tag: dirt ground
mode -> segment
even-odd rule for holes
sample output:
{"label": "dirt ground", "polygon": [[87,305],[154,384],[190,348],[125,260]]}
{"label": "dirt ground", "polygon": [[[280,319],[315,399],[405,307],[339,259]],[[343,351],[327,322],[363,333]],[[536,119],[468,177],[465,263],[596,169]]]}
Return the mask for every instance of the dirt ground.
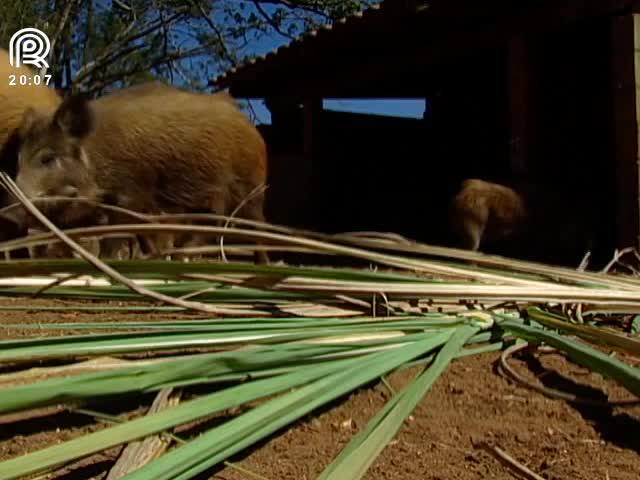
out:
{"label": "dirt ground", "polygon": [[[520,478],[483,447],[484,442],[498,447],[545,479],[628,480],[640,478],[640,406],[610,409],[587,407],[548,398],[500,376],[495,367],[499,354],[485,354],[456,361],[437,382],[390,445],[384,450],[365,476],[369,480],[380,479],[401,480],[507,479]],[[248,480],[254,478],[304,480],[314,479],[350,439],[387,401],[391,392],[381,381],[359,390],[274,436],[257,447],[231,460],[232,466],[220,466],[199,478],[214,480]],[[82,414],[51,408],[32,413],[0,417],[0,461],[108,426]],[[546,385],[585,395],[606,395],[615,400],[632,397],[615,383],[569,363],[561,355],[547,354],[527,360],[513,360],[512,364],[522,373]],[[33,331],[1,328],[2,324],[89,321],[123,319],[181,318],[184,314],[142,314],[30,312],[2,311],[0,325],[0,339],[59,333],[55,331]],[[100,479],[119,454],[119,448],[83,460],[60,471],[53,478],[68,480]],[[154,396],[137,396],[135,405],[130,398],[122,402],[96,403],[85,408],[126,418],[144,413]],[[407,370],[388,376],[391,388],[398,389],[416,374],[417,370]],[[176,433],[186,439],[202,430],[202,425],[189,425]],[[3,299],[0,304],[37,305],[46,302],[27,299]],[[625,357],[628,363],[640,367],[640,359]],[[237,467],[253,472],[256,476],[240,471]]]}

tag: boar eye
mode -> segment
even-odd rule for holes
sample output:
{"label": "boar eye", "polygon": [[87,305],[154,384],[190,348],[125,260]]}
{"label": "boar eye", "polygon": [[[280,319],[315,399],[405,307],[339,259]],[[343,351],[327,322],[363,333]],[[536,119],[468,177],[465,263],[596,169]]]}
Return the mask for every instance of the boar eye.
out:
{"label": "boar eye", "polygon": [[54,155],[46,155],[41,157],[40,161],[42,165],[48,165],[52,163],[56,158],[56,156]]}

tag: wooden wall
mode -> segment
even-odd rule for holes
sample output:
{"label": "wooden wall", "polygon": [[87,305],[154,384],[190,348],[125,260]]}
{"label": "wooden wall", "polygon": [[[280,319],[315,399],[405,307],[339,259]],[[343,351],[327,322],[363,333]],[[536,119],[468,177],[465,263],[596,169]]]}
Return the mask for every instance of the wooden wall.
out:
{"label": "wooden wall", "polygon": [[[439,72],[440,84],[436,94],[429,94],[431,116],[427,120],[325,111],[318,112],[310,119],[301,113],[271,127],[263,127],[263,133],[269,137],[271,164],[269,208],[268,213],[274,221],[325,231],[366,230],[394,231],[425,241],[444,244],[450,241],[446,216],[449,201],[463,179],[473,175],[501,179],[508,175],[509,149],[506,113],[507,106],[506,79],[503,75],[505,61],[502,50],[494,50],[469,57]],[[310,131],[306,126],[313,121]]]}
{"label": "wooden wall", "polygon": [[[446,224],[446,206],[463,178],[477,177],[498,181],[536,181],[546,193],[550,212],[564,208],[563,215],[551,219],[544,242],[532,242],[544,259],[575,266],[587,245],[589,223],[597,233],[596,264],[609,258],[614,248],[637,245],[640,220],[638,157],[638,117],[640,113],[640,17],[630,14],[617,17],[601,17],[534,34],[519,35],[503,46],[457,59],[438,72],[440,87],[427,92],[434,114],[427,121],[331,112],[299,112],[274,127],[262,127],[270,148],[271,167],[268,215],[272,221],[325,231],[366,230],[393,231],[428,242],[446,244],[449,240]],[[578,227],[563,232],[562,227],[573,222]],[[415,75],[426,75],[418,64]]]}
{"label": "wooden wall", "polygon": [[638,153],[638,134],[640,110],[640,96],[639,92],[640,72],[640,14],[624,14],[611,19],[611,47],[613,52],[611,68],[612,100],[611,124],[614,132],[614,150],[612,158],[616,174],[616,221],[617,247],[640,246],[640,204]]}
{"label": "wooden wall", "polygon": [[[576,260],[579,250],[587,248],[586,238],[593,226],[596,237],[595,262],[601,264],[608,260],[616,247],[621,248],[638,244],[639,213],[638,202],[638,185],[636,101],[633,65],[633,19],[630,14],[617,17],[600,17],[566,26],[560,30],[529,35],[523,45],[519,38],[512,68],[526,68],[526,79],[515,76],[513,92],[519,95],[520,104],[510,114],[523,117],[511,125],[525,134],[526,175],[548,186],[550,204],[558,204],[563,217],[554,218],[549,214],[550,229],[557,232],[558,242],[549,241],[550,248],[558,247],[557,258]],[[563,232],[563,226],[582,221],[585,226]],[[635,18],[636,38],[639,25]]]}

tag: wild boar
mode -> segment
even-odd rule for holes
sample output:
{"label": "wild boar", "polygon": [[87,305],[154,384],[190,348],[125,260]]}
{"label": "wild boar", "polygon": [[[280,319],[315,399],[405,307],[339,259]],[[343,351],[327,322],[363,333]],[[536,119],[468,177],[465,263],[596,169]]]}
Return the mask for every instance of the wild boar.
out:
{"label": "wild boar", "polygon": [[485,244],[507,239],[524,226],[527,216],[525,201],[521,195],[509,187],[477,179],[467,179],[462,182],[460,190],[454,197],[450,209],[450,221],[453,232],[457,235],[462,248],[478,251]]}
{"label": "wild boar", "polygon": [[[0,49],[0,169],[15,179],[17,170],[19,141],[18,128],[26,110],[30,108],[50,113],[54,112],[62,102],[62,97],[52,88],[48,87],[45,79],[41,77],[40,82],[33,80],[37,72],[24,64],[17,69],[10,64],[8,50]],[[6,218],[7,224],[0,233],[4,240],[27,234],[27,226],[21,223],[9,226],[11,219]],[[16,201],[11,195],[0,187],[0,208]],[[21,78],[31,79],[31,81],[21,82]]]}
{"label": "wild boar", "polygon": [[33,79],[37,72],[29,67],[23,65],[18,68],[13,67],[9,60],[9,54],[5,49],[0,49],[0,152],[2,156],[1,168],[15,179],[17,164],[17,142],[19,138],[16,131],[22,120],[24,113],[29,109],[41,110],[45,113],[53,113],[60,105],[63,99],[53,88],[49,88],[43,78],[39,84],[33,81],[28,82],[24,85],[19,81],[22,75],[29,79]]}
{"label": "wild boar", "polygon": [[[17,184],[31,198],[52,195],[79,196],[145,213],[213,213],[228,215],[257,187],[265,183],[267,176],[267,150],[263,137],[229,95],[223,93],[212,95],[190,92],[152,81],[89,101],[82,95],[71,95],[50,115],[30,109],[25,112],[20,129],[21,142],[17,178]],[[263,192],[244,203],[236,216],[264,222],[264,196]],[[86,211],[67,211],[62,214],[68,223],[86,221]],[[265,253],[256,253],[254,260],[258,263],[269,262]]]}
{"label": "wild boar", "polygon": [[598,229],[602,219],[602,208],[598,198],[588,199],[574,194],[557,180],[524,178],[515,180],[508,186],[477,179],[468,179],[463,181],[459,190],[452,200],[449,211],[450,225],[460,247],[476,251],[483,249],[499,250],[502,255],[554,264],[576,265],[586,252],[598,247],[599,237]]}

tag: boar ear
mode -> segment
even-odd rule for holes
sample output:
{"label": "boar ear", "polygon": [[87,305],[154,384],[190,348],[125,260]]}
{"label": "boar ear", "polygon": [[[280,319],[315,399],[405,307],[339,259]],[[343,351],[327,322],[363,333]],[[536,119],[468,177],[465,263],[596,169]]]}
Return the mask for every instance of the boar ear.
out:
{"label": "boar ear", "polygon": [[78,139],[82,139],[92,131],[94,127],[94,117],[88,99],[82,95],[73,95],[66,98],[59,107],[54,116],[53,121],[54,127],[60,129],[66,134]]}

